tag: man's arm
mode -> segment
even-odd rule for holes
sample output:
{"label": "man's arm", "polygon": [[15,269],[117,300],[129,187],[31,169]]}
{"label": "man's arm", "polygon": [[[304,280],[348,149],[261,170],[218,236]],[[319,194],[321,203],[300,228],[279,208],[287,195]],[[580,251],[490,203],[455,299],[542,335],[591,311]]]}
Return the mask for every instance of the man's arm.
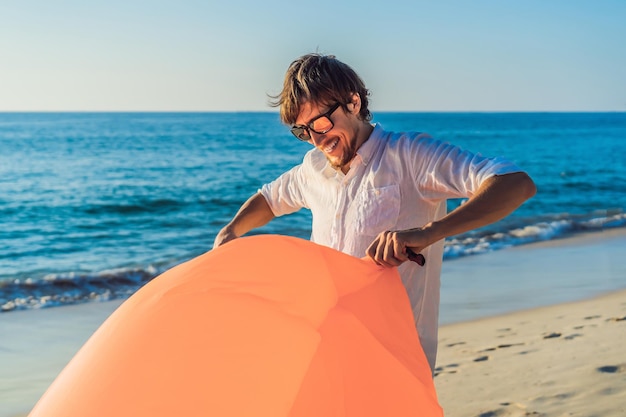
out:
{"label": "man's arm", "polygon": [[265,225],[275,217],[265,198],[262,194],[258,193],[248,199],[241,207],[234,217],[225,227],[220,230],[215,239],[213,247],[215,248],[227,242],[243,235],[251,230]]}
{"label": "man's arm", "polygon": [[407,253],[407,247],[417,253],[428,246],[442,239],[488,225],[505,217],[514,211],[525,201],[533,196],[536,192],[535,184],[526,173],[518,172],[509,174],[493,176],[483,182],[476,194],[465,203],[441,219],[419,228],[397,231],[386,231],[378,235],[367,250],[367,255],[379,264],[386,266],[397,266],[408,260]]}

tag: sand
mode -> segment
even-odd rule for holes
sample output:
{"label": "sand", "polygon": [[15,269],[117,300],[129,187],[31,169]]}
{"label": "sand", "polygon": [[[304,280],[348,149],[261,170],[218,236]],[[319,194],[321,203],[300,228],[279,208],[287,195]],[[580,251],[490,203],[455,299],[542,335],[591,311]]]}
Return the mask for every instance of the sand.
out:
{"label": "sand", "polygon": [[92,303],[36,310],[18,311],[0,314],[0,417],[12,417],[27,413],[62,369],[89,337],[99,326],[119,305],[121,301]]}
{"label": "sand", "polygon": [[[442,291],[442,315],[444,319],[450,303],[466,303],[467,307],[461,310],[471,320],[449,324],[441,326],[435,382],[441,404],[447,417],[498,417],[535,416],[556,417],[573,416],[590,417],[626,416],[626,289],[626,233],[622,228],[508,249],[444,264],[442,279],[446,286],[461,279],[479,281],[478,290],[446,301]],[[477,313],[472,305],[483,303],[498,311],[510,306],[511,313],[497,315],[484,319],[472,320]],[[501,287],[484,294],[480,290],[489,284]],[[567,299],[584,299],[579,301],[563,303]]]}
{"label": "sand", "polygon": [[[626,290],[613,290],[607,293],[607,287],[626,288],[626,263],[621,259],[626,253],[626,231],[614,231],[571,239],[508,249],[444,264],[443,278],[452,282],[456,279],[484,279],[505,280],[503,287],[510,298],[510,310],[519,310],[486,318],[443,325],[440,330],[440,344],[435,381],[440,401],[447,417],[566,416],[626,416]],[[57,374],[92,333],[121,302],[115,301],[0,314],[0,417],[12,417],[26,415]],[[542,297],[543,288],[526,279],[540,273],[556,282],[562,280],[567,290],[567,281],[589,283],[589,288],[576,285],[576,296],[569,292],[563,297],[576,298],[606,293],[594,298],[562,304],[558,296]],[[533,306],[535,302],[556,304],[521,311],[520,305]],[[533,296],[524,298],[526,291],[520,282],[535,290]],[[513,300],[525,299],[519,306]],[[469,308],[467,318],[473,317]]]}
{"label": "sand", "polygon": [[589,300],[546,307],[469,322],[445,326],[440,329],[440,344],[435,381],[440,402],[448,417],[544,416],[549,417],[573,416],[590,417],[626,416],[626,291],[619,291]]}

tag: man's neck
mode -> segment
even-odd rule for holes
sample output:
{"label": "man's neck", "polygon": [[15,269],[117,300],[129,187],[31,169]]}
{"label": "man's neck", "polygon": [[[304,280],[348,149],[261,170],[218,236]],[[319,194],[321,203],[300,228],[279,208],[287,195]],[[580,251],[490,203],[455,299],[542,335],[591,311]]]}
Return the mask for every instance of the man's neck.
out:
{"label": "man's neck", "polygon": [[363,123],[357,132],[357,145],[352,159],[346,164],[340,167],[339,169],[344,175],[347,174],[354,159],[357,155],[356,151],[358,151],[363,144],[367,141],[373,132],[374,126],[368,122],[364,121]]}
{"label": "man's neck", "polygon": [[357,150],[368,140],[372,133],[374,128],[374,126],[368,122],[364,121],[363,124],[357,133]]}

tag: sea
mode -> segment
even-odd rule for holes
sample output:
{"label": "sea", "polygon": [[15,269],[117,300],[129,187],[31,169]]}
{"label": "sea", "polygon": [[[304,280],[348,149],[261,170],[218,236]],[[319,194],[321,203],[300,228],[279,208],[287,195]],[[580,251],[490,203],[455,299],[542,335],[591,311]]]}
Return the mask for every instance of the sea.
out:
{"label": "sea", "polygon": [[[126,298],[161,272],[210,250],[217,231],[232,218],[242,203],[259,188],[299,162],[310,145],[296,140],[273,112],[211,113],[0,113],[0,310],[6,315],[13,311]],[[556,240],[575,235],[626,227],[626,112],[599,113],[406,113],[378,112],[372,120],[388,130],[428,132],[435,137],[488,156],[505,156],[527,171],[537,184],[538,194],[503,221],[447,240],[443,262],[541,241]],[[311,216],[306,209],[292,215],[279,218],[253,233],[274,233],[309,239]],[[449,211],[464,201],[450,200]]]}

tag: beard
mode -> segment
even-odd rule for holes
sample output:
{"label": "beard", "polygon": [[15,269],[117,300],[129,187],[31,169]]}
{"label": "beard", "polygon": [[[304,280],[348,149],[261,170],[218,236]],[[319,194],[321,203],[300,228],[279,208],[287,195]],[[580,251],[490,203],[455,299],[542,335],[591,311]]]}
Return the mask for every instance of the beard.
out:
{"label": "beard", "polygon": [[349,142],[344,145],[342,155],[338,158],[333,158],[326,156],[329,163],[335,170],[339,170],[347,172],[350,164],[356,155],[357,149],[356,145],[357,141],[356,134],[349,141]]}

